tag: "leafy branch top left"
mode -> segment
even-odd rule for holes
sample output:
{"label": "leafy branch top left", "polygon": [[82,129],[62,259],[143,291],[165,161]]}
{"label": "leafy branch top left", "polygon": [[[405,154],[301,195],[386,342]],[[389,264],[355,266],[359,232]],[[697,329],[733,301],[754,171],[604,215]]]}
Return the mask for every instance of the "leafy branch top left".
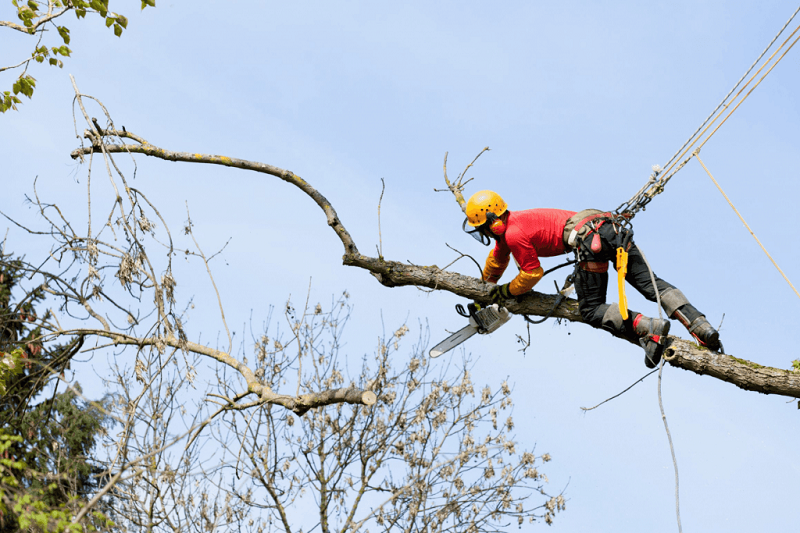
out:
{"label": "leafy branch top left", "polygon": [[[109,9],[109,0],[54,0],[42,1],[30,0],[26,2],[19,0],[11,0],[19,22],[0,20],[0,27],[16,30],[37,40],[29,57],[24,57],[18,62],[8,65],[0,65],[0,72],[22,69],[19,75],[14,79],[10,90],[0,92],[0,114],[10,110],[17,110],[21,102],[19,95],[23,95],[31,99],[36,85],[36,79],[27,72],[32,63],[46,64],[62,68],[64,63],[59,57],[70,57],[72,52],[69,46],[71,37],[69,28],[60,17],[72,11],[78,20],[99,18],[119,38],[127,27],[128,18]],[[155,8],[155,0],[141,0],[141,9],[151,6]],[[59,36],[56,41],[50,42],[46,34],[54,30]]]}

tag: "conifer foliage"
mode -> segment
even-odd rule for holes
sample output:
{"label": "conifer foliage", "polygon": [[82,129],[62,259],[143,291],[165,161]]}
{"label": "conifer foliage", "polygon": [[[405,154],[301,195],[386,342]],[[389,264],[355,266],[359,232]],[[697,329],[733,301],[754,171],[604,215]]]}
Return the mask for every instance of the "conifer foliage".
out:
{"label": "conifer foliage", "polygon": [[[89,402],[83,400],[79,386],[60,390],[58,376],[69,368],[69,362],[80,346],[80,339],[57,345],[42,344],[41,339],[41,321],[49,318],[49,311],[39,314],[37,308],[44,308],[44,289],[40,286],[25,288],[30,270],[23,260],[0,252],[0,388],[0,515],[0,532],[25,531],[71,531],[80,526],[71,523],[71,518],[92,496],[103,483],[102,469],[92,456],[97,438],[106,431],[110,420],[105,414],[107,401]],[[104,530],[109,524],[107,502],[102,502],[86,525],[91,530]]]}

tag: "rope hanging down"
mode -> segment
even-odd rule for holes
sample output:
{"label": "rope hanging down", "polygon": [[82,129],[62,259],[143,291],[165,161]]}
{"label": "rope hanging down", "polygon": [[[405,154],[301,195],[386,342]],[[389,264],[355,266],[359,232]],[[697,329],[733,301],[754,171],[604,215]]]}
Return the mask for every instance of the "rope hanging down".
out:
{"label": "rope hanging down", "polygon": [[[645,185],[626,202],[620,205],[615,212],[629,221],[639,210],[643,210],[652,199],[663,191],[667,182],[690,161],[694,154],[689,152],[699,140],[708,130],[742,94],[744,91],[800,29],[799,25],[757,71],[731,99],[730,97],[752,70],[761,60],[800,11],[799,7],[771,41],[747,71],[700,126],[671,158],[664,167],[657,165],[653,167],[653,172]],[[798,41],[799,35],[777,59],[766,72],[739,101],[734,107],[717,126],[702,142],[699,147],[703,146],[727,120],[731,115],[764,79]]]}
{"label": "rope hanging down", "polygon": [[[665,166],[665,170],[658,166],[653,167],[653,173],[646,184],[630,199],[616,209],[617,220],[622,224],[628,224],[639,210],[643,210],[652,199],[663,191],[666,183],[695,156],[733,208],[755,239],[754,234],[700,159],[698,155],[701,147],[707,142],[795,44],[800,37],[794,40],[766,72],[741,99],[736,105],[704,140],[692,154],[681,161],[703,135],[725,112],[764,68],[798,31],[800,26],[790,35],[738,92],[733,98],[729,100],[731,95],[759,62],[776,41],[800,10],[798,8],[755,61],[720,103],[683,145],[670,159]],[[664,358],[659,364],[658,394],[659,406],[669,443],[675,474],[675,502],[678,531],[682,531],[680,511],[678,467],[675,452],[662,401],[661,387]],[[660,295],[650,266],[643,254],[656,294],[659,317],[662,317]],[[795,292],[797,291],[756,237],[756,240]],[[623,296],[621,284],[620,293],[622,302]]]}

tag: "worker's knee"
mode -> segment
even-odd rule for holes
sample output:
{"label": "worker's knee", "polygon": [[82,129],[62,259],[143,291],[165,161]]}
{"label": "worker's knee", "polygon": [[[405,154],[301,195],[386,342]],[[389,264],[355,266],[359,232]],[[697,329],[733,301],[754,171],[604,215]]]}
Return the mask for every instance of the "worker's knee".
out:
{"label": "worker's knee", "polygon": [[579,311],[584,322],[596,328],[601,327],[603,323],[603,317],[608,306],[606,303],[595,302],[579,301]]}
{"label": "worker's knee", "polygon": [[613,304],[611,305],[606,305],[601,319],[601,324],[603,328],[613,333],[620,333],[625,330],[624,321],[619,309],[618,305]]}

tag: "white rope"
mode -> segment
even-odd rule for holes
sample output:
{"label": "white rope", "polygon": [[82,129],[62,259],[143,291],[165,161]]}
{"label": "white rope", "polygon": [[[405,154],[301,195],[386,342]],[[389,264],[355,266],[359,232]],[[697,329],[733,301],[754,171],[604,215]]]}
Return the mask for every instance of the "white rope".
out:
{"label": "white rope", "polygon": [[[682,533],[682,526],[680,516],[679,491],[679,480],[678,467],[674,447],[668,425],[663,405],[661,389],[663,368],[665,359],[662,357],[659,367],[658,382],[658,400],[663,422],[667,435],[675,472],[675,496],[676,514],[679,533]],[[663,319],[660,296],[653,272],[645,255],[639,248],[641,254],[648,269],[656,297],[658,309],[659,318]]]}
{"label": "white rope", "polygon": [[697,135],[701,130],[718,111],[749,74],[752,70],[760,61],[791,22],[800,11],[800,6],[791,16],[780,30],[750,67],[734,86],[705,120],[681,147],[670,159],[664,166],[664,168],[668,167],[678,156],[681,152]]}

